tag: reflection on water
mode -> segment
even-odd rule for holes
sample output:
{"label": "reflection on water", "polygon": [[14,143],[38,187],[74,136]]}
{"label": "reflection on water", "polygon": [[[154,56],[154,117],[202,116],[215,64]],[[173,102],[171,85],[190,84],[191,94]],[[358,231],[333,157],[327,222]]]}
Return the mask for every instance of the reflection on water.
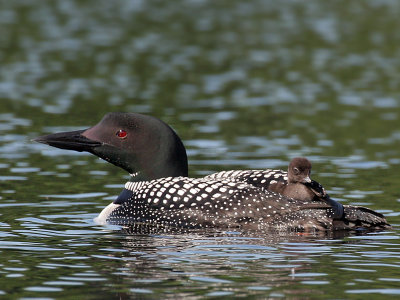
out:
{"label": "reflection on water", "polygon": [[[15,0],[0,3],[0,193],[0,294],[8,298],[60,298],[75,297],[96,298],[100,293],[105,298],[186,298],[244,296],[279,298],[342,298],[399,294],[399,195],[398,191],[400,154],[399,98],[398,1],[333,2],[311,1],[233,1],[183,0],[178,2],[143,1],[69,0],[32,2]],[[32,138],[46,133],[86,128],[97,123],[107,111],[132,111],[157,116],[175,128],[187,147],[191,176],[202,176],[216,171],[234,169],[286,168],[291,157],[306,156],[313,162],[313,177],[325,185],[330,195],[345,204],[364,205],[383,213],[394,226],[393,231],[361,235],[347,234],[274,236],[270,233],[220,232],[198,232],[128,235],[115,226],[102,227],[93,223],[93,218],[118,195],[127,177],[122,171],[86,154],[55,149],[31,142]]]}
{"label": "reflection on water", "polygon": [[[38,262],[33,266],[26,255],[12,259],[3,265],[2,269],[6,278],[19,278],[26,283],[24,290],[42,293],[62,291],[66,295],[77,295],[69,286],[82,286],[76,291],[95,291],[91,283],[113,281],[112,291],[124,294],[123,290],[128,289],[131,294],[148,293],[157,295],[166,291],[172,285],[176,290],[174,296],[184,297],[191,295],[193,290],[199,290],[204,295],[224,294],[241,295],[247,294],[272,296],[276,293],[307,295],[314,286],[327,286],[323,293],[328,296],[338,295],[336,290],[329,286],[336,282],[338,274],[347,287],[341,292],[342,298],[347,293],[354,293],[352,286],[361,286],[365,283],[380,281],[396,283],[396,278],[382,277],[378,270],[382,267],[395,272],[398,267],[396,260],[399,254],[395,251],[382,251],[385,247],[397,245],[392,242],[399,237],[387,232],[355,237],[329,239],[313,236],[244,235],[237,232],[226,233],[198,232],[175,235],[170,234],[149,236],[143,235],[126,236],[101,228],[70,230],[65,223],[64,229],[47,230],[46,227],[55,225],[48,222],[24,219],[19,221],[38,223],[38,229],[26,237],[34,238],[35,242],[22,242],[21,238],[26,232],[18,230],[14,233],[20,237],[19,242],[2,244],[1,248],[30,254],[51,256],[51,260]],[[39,241],[47,237],[63,238],[64,242],[57,247],[48,247]],[[385,293],[396,294],[399,290],[395,288],[390,292],[386,289],[378,289],[376,293]],[[33,268],[36,273],[35,280],[28,279]]]}

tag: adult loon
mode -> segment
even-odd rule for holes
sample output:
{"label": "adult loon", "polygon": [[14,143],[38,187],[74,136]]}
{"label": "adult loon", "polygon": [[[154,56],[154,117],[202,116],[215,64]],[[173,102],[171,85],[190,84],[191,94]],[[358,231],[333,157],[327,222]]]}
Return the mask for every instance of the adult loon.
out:
{"label": "adult loon", "polygon": [[262,170],[234,171],[216,174],[202,178],[188,178],[188,169],[186,151],[179,137],[168,125],[156,118],[135,113],[108,113],[96,126],[83,130],[57,133],[39,137],[35,141],[63,149],[89,152],[129,172],[131,177],[121,194],[98,215],[97,222],[129,226],[141,224],[166,228],[234,228],[266,230],[270,229],[303,231],[349,229],[375,229],[386,228],[390,226],[382,215],[366,208],[346,205],[341,206],[344,212],[337,212],[335,207],[326,202],[307,199],[296,199],[268,190],[268,186],[281,178],[287,181],[287,173],[282,171]]}

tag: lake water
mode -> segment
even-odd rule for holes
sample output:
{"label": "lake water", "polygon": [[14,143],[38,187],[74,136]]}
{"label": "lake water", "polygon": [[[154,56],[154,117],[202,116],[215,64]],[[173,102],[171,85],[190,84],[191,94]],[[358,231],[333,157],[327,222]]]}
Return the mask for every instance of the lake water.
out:
{"label": "lake water", "polygon": [[[32,1],[14,0],[0,2],[0,299],[129,299],[229,297],[311,299],[337,299],[394,298],[400,295],[400,49],[400,1],[359,1],[126,1],[88,0]],[[276,235],[269,233],[199,231],[153,235],[129,235],[116,228],[96,225],[92,219],[118,195],[128,177],[123,171],[88,154],[60,150],[31,142],[31,138],[53,132],[86,128],[97,123],[108,111],[125,111],[149,114],[161,118],[176,130],[187,148],[191,176],[198,177],[217,171],[235,169],[286,168],[289,160],[296,156],[307,156],[313,163],[313,178],[324,185],[331,196],[345,204],[362,205],[383,213],[393,226],[393,230],[366,234]]]}

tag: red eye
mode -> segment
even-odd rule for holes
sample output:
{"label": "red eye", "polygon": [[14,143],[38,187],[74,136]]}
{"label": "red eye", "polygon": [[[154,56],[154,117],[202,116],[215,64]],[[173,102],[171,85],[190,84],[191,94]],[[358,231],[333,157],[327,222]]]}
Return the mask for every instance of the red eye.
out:
{"label": "red eye", "polygon": [[126,138],[127,136],[127,132],[124,130],[121,129],[117,131],[116,135],[120,138]]}

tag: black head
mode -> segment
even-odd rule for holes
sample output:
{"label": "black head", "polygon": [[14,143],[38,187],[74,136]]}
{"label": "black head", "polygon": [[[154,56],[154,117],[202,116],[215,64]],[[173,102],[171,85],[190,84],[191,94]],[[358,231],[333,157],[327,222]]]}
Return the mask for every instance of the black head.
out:
{"label": "black head", "polygon": [[172,176],[187,176],[188,171],[186,151],[180,139],[170,127],[159,119],[149,116],[133,113],[108,113],[98,124],[86,130],[58,133],[40,137],[34,140],[58,148],[70,150],[89,152],[113,164],[122,168],[132,174],[139,173],[134,177],[134,181],[149,180]]}
{"label": "black head", "polygon": [[292,159],[289,165],[288,170],[288,182],[291,183],[310,183],[311,181],[310,177],[311,171],[311,164],[309,160],[305,158],[298,157],[293,159]]}

